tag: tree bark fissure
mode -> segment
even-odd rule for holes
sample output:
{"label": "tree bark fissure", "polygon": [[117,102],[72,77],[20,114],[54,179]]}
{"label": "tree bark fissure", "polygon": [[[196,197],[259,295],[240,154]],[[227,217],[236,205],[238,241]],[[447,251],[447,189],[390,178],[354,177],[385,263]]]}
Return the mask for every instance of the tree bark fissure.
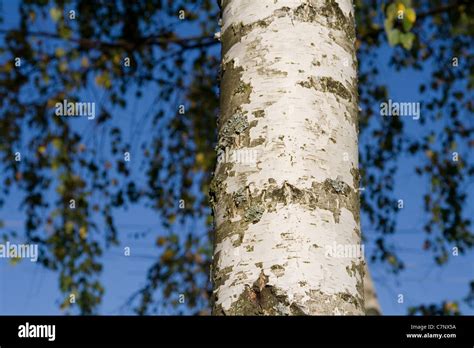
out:
{"label": "tree bark fissure", "polygon": [[215,222],[215,242],[212,275],[214,286],[213,313],[228,315],[301,315],[326,314],[362,314],[364,310],[363,287],[364,262],[362,256],[339,257],[327,252],[332,245],[360,246],[359,187],[357,136],[357,85],[353,7],[351,0],[285,0],[267,1],[229,0],[223,2],[221,97],[218,151],[237,150],[253,151],[258,155],[253,163],[219,160],[211,186],[211,200]]}

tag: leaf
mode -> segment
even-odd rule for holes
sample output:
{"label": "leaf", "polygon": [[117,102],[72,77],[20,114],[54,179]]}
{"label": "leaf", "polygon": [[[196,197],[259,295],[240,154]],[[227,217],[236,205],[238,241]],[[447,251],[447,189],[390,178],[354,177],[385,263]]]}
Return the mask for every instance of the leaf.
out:
{"label": "leaf", "polygon": [[49,12],[51,17],[54,22],[56,22],[60,19],[62,15],[62,11],[56,7],[52,7]]}
{"label": "leaf", "polygon": [[68,39],[72,36],[72,30],[68,27],[64,26],[60,26],[59,30],[58,28],[58,33],[61,38]]}
{"label": "leaf", "polygon": [[51,162],[51,168],[53,171],[57,171],[59,169],[60,163],[57,159],[53,159]]}
{"label": "leaf", "polygon": [[56,57],[60,58],[64,56],[65,54],[65,50],[62,48],[56,48],[55,53]]}
{"label": "leaf", "polygon": [[53,146],[58,150],[61,148],[62,144],[62,140],[59,138],[54,138],[52,141]]}
{"label": "leaf", "polygon": [[98,86],[101,86],[107,88],[105,89],[109,89],[110,88],[112,84],[111,81],[110,76],[107,71],[102,74],[96,76],[95,81]]}
{"label": "leaf", "polygon": [[89,60],[85,55],[83,58],[82,56],[81,62],[81,66],[85,68],[88,68],[89,66]]}
{"label": "leaf", "polygon": [[116,65],[120,65],[121,61],[121,57],[120,53],[115,53],[113,56],[112,61],[113,59],[113,61]]}
{"label": "leaf", "polygon": [[82,239],[86,239],[87,237],[87,228],[85,226],[81,226],[79,230],[79,234]]}
{"label": "leaf", "polygon": [[413,23],[406,17],[408,16],[404,16],[403,20],[402,21],[403,30],[406,32],[409,32],[413,26]]}
{"label": "leaf", "polygon": [[385,19],[384,24],[384,28],[387,35],[388,35],[391,30],[392,30],[393,26],[393,21],[388,19]]}
{"label": "leaf", "polygon": [[199,167],[203,167],[203,166],[205,163],[205,157],[204,153],[200,152],[196,154],[196,163],[198,166]]}
{"label": "leaf", "polygon": [[408,8],[405,12],[405,18],[413,24],[416,20],[416,14],[414,9],[412,8]]}
{"label": "leaf", "polygon": [[387,259],[387,260],[390,264],[395,266],[397,264],[397,260],[395,256],[393,255],[389,255]]}
{"label": "leaf", "polygon": [[73,282],[72,277],[68,276],[63,276],[61,279],[61,288],[63,291],[67,291],[69,289]]}
{"label": "leaf", "polygon": [[66,72],[68,70],[68,66],[67,62],[60,62],[59,67],[58,65],[58,70],[62,73]]}
{"label": "leaf", "polygon": [[388,41],[391,46],[394,46],[400,42],[400,36],[401,32],[397,29],[392,29],[388,34]]}
{"label": "leaf", "polygon": [[14,257],[9,259],[9,264],[13,266],[14,266],[20,262],[21,260],[21,258],[19,257]]}
{"label": "leaf", "polygon": [[397,2],[396,9],[397,15],[399,12],[403,12],[404,13],[406,8],[404,4],[400,2],[398,4]]}
{"label": "leaf", "polygon": [[396,18],[397,12],[397,8],[395,4],[393,3],[387,7],[386,14],[386,16],[387,20],[391,20],[390,21]]}
{"label": "leaf", "polygon": [[412,33],[411,32],[407,33],[402,33],[400,36],[399,40],[405,49],[410,50],[412,47],[415,37],[416,36]]}
{"label": "leaf", "polygon": [[167,239],[164,237],[162,236],[158,238],[156,242],[156,243],[158,246],[162,246],[166,243]]}
{"label": "leaf", "polygon": [[3,65],[1,67],[1,71],[8,73],[12,71],[13,69],[13,63],[9,61],[8,61]]}
{"label": "leaf", "polygon": [[164,262],[168,262],[172,260],[173,260],[174,255],[174,251],[170,249],[168,249],[162,254],[161,259]]}
{"label": "leaf", "polygon": [[65,224],[64,229],[65,227],[65,231],[67,234],[71,234],[73,232],[74,228],[74,223],[70,221],[67,221]]}
{"label": "leaf", "polygon": [[[45,84],[49,84],[47,83],[51,80],[50,79],[49,75],[46,74],[42,74],[42,78]],[[48,101],[48,106],[49,104],[49,99]]]}

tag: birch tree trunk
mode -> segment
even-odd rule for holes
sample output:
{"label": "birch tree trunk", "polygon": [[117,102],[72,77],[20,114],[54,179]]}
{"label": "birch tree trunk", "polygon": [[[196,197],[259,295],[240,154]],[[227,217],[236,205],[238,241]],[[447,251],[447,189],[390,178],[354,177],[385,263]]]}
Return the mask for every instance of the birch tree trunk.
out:
{"label": "birch tree trunk", "polygon": [[218,161],[210,189],[215,221],[215,241],[212,274],[214,289],[213,313],[217,315],[295,315],[364,314],[363,258],[356,251],[360,245],[358,178],[358,108],[354,12],[352,0],[222,0],[222,32],[221,112],[219,120]]}

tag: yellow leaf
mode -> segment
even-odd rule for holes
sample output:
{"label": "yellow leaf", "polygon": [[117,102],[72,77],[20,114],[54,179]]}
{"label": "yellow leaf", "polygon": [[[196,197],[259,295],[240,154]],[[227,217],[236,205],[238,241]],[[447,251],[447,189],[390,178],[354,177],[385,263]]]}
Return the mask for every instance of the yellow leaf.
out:
{"label": "yellow leaf", "polygon": [[62,142],[61,139],[57,138],[54,138],[52,142],[52,143],[55,148],[59,150],[61,147]]}
{"label": "yellow leaf", "polygon": [[56,22],[61,18],[62,14],[61,10],[55,7],[52,7],[49,12],[52,19]]}
{"label": "yellow leaf", "polygon": [[89,67],[89,61],[87,57],[83,57],[81,60],[81,66],[85,68]]}
{"label": "yellow leaf", "polygon": [[71,234],[73,232],[74,228],[74,223],[70,221],[67,221],[65,225],[65,231],[67,234]]}
{"label": "yellow leaf", "polygon": [[457,303],[453,302],[446,302],[445,305],[445,310],[450,311],[458,311],[459,307],[458,307]]}
{"label": "yellow leaf", "polygon": [[405,11],[405,7],[403,3],[397,3],[397,12],[399,13],[400,11],[404,12]]}
{"label": "yellow leaf", "polygon": [[83,226],[79,229],[79,234],[82,239],[86,239],[87,235],[87,228]]}
{"label": "yellow leaf", "polygon": [[121,59],[120,54],[115,54],[113,57],[113,62],[118,65],[121,63]]}
{"label": "yellow leaf", "polygon": [[44,154],[46,150],[46,147],[42,145],[38,147],[38,151],[40,154]]}
{"label": "yellow leaf", "polygon": [[14,266],[20,262],[21,260],[21,258],[19,257],[13,257],[15,258],[11,258],[10,257],[9,262],[12,266]]}
{"label": "yellow leaf", "polygon": [[65,50],[62,48],[56,48],[55,53],[56,57],[60,58],[64,56],[65,54]]}
{"label": "yellow leaf", "polygon": [[1,67],[2,71],[7,72],[7,73],[12,71],[13,67],[13,66],[12,62],[9,61],[7,62]]}
{"label": "yellow leaf", "polygon": [[163,246],[166,242],[166,238],[164,237],[160,237],[156,240],[158,241],[156,242],[158,246]]}
{"label": "yellow leaf", "polygon": [[68,69],[68,64],[66,62],[62,62],[59,64],[59,68],[58,66],[59,71],[63,73],[67,71]]}
{"label": "yellow leaf", "polygon": [[416,15],[415,11],[411,8],[410,8],[406,10],[406,18],[412,23],[414,23],[416,19]]}
{"label": "yellow leaf", "polygon": [[47,102],[47,107],[50,108],[55,107],[56,103],[56,100],[54,99],[49,99]]}
{"label": "yellow leaf", "polygon": [[387,260],[388,260],[388,262],[392,265],[396,265],[397,263],[397,262],[396,258],[392,255],[390,255]]}
{"label": "yellow leaf", "polygon": [[101,86],[107,88],[107,89],[111,87],[111,81],[109,76],[107,72],[102,73],[104,74],[98,75],[96,76],[95,81],[98,86]]}
{"label": "yellow leaf", "polygon": [[167,262],[167,261],[171,261],[173,258],[174,254],[173,250],[169,249],[163,253],[161,257],[162,261]]}
{"label": "yellow leaf", "polygon": [[203,153],[198,153],[196,156],[196,162],[198,165],[202,165],[204,163],[204,159],[205,157]]}

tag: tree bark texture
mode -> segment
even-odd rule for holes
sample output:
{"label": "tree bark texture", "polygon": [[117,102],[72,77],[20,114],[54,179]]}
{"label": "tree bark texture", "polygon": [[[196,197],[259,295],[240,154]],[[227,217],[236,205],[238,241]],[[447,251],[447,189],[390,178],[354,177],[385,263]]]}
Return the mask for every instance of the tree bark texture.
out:
{"label": "tree bark texture", "polygon": [[253,151],[256,155],[255,163],[237,161],[231,156],[220,156],[211,185],[211,194],[215,223],[215,240],[212,273],[214,288],[213,313],[217,315],[354,315],[364,314],[364,262],[362,256],[346,257],[331,251],[336,246],[360,247],[358,147],[358,107],[354,12],[352,0],[223,0],[222,5],[222,26],[221,107],[218,128],[218,152]]}

